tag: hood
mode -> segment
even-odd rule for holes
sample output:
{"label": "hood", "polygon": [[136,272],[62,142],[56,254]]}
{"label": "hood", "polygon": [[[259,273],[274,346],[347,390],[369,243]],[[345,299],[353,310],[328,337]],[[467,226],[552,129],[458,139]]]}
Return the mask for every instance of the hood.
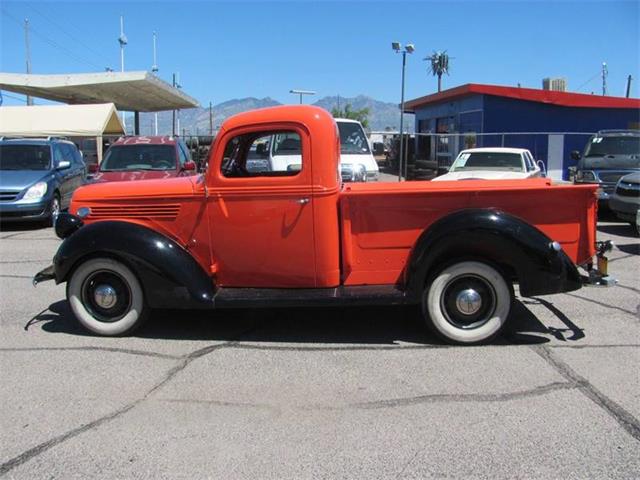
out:
{"label": "hood", "polygon": [[345,165],[349,164],[351,165],[360,164],[364,165],[367,172],[372,172],[370,171],[378,172],[379,170],[377,163],[374,158],[371,154],[367,153],[368,154],[341,154],[340,159],[340,164]]}
{"label": "hood", "polygon": [[195,184],[202,181],[202,175],[196,176],[189,176],[164,179],[154,179],[142,180],[134,182],[129,181],[109,182],[105,181],[92,183],[81,187],[76,190],[73,195],[73,202],[77,204],[79,202],[99,203],[103,201],[140,198],[148,199],[169,198],[192,196],[194,193]]}
{"label": "hood", "polygon": [[529,178],[532,172],[517,172],[501,171],[473,170],[466,171],[451,172],[433,179],[432,181],[442,181],[465,180],[479,179],[496,180],[508,180]]}
{"label": "hood", "polygon": [[49,179],[52,173],[51,171],[37,170],[0,170],[0,188],[4,190],[16,190],[14,191],[22,190],[39,181],[44,181]]}
{"label": "hood", "polygon": [[625,176],[621,178],[621,181],[625,182],[630,183],[640,184],[640,172],[635,172],[637,173],[632,173]]}
{"label": "hood", "polygon": [[128,171],[106,171],[104,172],[100,171],[93,175],[93,180],[99,182],[126,181],[130,181],[152,179],[162,179],[176,177],[178,172],[175,170],[163,170],[161,171],[157,170],[153,171],[147,170],[130,170]]}
{"label": "hood", "polygon": [[582,169],[604,170],[611,169],[617,169],[621,170],[630,169],[640,169],[640,155],[636,154],[632,155],[616,155],[592,156],[584,157],[581,161],[581,165]]}

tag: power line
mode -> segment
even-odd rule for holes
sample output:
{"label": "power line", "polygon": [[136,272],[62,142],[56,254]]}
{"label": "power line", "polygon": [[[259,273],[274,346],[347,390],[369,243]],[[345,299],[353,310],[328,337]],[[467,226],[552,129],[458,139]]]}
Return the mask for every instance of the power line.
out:
{"label": "power line", "polygon": [[579,91],[583,88],[588,84],[594,80],[601,75],[601,72],[599,70],[595,75],[585,82],[579,87],[576,90],[577,93]]}
{"label": "power line", "polygon": [[[32,32],[42,40],[52,46],[66,53],[71,58],[79,63],[88,64],[94,67],[99,70],[103,69],[91,61],[76,54],[70,50],[51,39],[34,28],[30,26],[30,32]],[[22,26],[23,23],[4,9],[1,9],[1,11],[6,17],[11,19],[17,23]]]}
{"label": "power line", "polygon": [[[48,15],[37,8],[31,3],[27,2],[26,5],[43,18],[49,23],[58,28],[62,32],[66,35],[77,44],[104,60],[106,60],[108,64],[110,61],[103,53],[98,51],[87,45],[82,41],[72,34],[65,28],[59,23],[53,20],[51,14]],[[82,32],[76,30],[74,31],[82,36]]]}

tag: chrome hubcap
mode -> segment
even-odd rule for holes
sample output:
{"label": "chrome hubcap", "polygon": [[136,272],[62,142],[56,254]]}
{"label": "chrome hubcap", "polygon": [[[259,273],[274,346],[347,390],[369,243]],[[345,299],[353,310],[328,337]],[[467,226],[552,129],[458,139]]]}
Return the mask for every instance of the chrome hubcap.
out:
{"label": "chrome hubcap", "polygon": [[471,288],[463,290],[457,295],[456,300],[456,306],[459,312],[465,315],[472,315],[476,313],[481,309],[482,305],[482,299],[480,294],[475,290]]}
{"label": "chrome hubcap", "polygon": [[105,284],[101,284],[96,287],[94,291],[94,300],[97,305],[104,309],[109,309],[113,307],[117,302],[117,294],[115,289],[111,285]]}

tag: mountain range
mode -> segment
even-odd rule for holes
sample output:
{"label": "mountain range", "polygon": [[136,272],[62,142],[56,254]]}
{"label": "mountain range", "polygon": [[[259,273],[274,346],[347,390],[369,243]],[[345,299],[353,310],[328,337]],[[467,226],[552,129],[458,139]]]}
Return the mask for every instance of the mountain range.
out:
{"label": "mountain range", "polygon": [[[369,130],[378,131],[388,129],[397,130],[399,125],[399,108],[397,104],[379,101],[364,95],[349,98],[332,96],[324,97],[312,104],[330,111],[339,106],[342,110],[349,103],[352,110],[360,110],[364,108],[369,108]],[[214,131],[229,117],[238,113],[254,109],[281,105],[283,104],[269,97],[260,99],[252,97],[229,100],[212,107]],[[179,132],[188,135],[200,134],[205,136],[210,130],[209,108],[199,108],[182,110],[177,114],[176,129],[179,122]],[[158,134],[172,134],[172,111],[158,112]],[[154,134],[154,113],[140,113],[140,129],[142,135]],[[409,115],[404,118],[408,125],[409,131],[413,130],[413,117]],[[127,120],[127,127],[131,128],[133,124],[133,117]]]}

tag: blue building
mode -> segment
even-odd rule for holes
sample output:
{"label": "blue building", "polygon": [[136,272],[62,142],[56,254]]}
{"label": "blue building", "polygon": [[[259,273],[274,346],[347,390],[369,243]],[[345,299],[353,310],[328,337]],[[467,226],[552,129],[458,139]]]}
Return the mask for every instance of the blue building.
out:
{"label": "blue building", "polygon": [[430,95],[411,100],[405,103],[405,112],[415,114],[416,141],[415,150],[416,159],[436,162],[441,167],[449,165],[463,148],[498,146],[528,148],[535,158],[544,162],[551,177],[557,179],[566,178],[567,168],[574,164],[569,155],[572,150],[582,150],[591,134],[604,129],[640,129],[640,100],[636,99],[524,88],[476,84],[467,84]]}

